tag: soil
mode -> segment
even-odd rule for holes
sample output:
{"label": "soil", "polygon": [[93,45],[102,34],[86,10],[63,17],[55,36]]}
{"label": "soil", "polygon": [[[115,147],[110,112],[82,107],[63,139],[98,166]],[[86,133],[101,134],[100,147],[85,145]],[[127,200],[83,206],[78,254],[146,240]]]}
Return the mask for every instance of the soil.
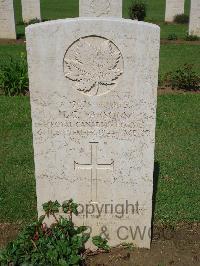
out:
{"label": "soil", "polygon": [[199,90],[197,91],[192,90],[194,91],[188,91],[187,89],[187,91],[180,89],[181,90],[176,89],[172,89],[169,87],[158,87],[158,95],[169,94],[187,94],[185,93],[190,94],[200,94],[200,92]]}
{"label": "soil", "polygon": [[16,237],[20,230],[20,226],[15,224],[9,224],[5,223],[7,224],[0,224],[0,248],[4,247],[6,244],[16,238]]}
{"label": "soil", "polygon": [[[165,228],[161,226],[155,226],[153,232],[153,238],[151,248],[151,250],[141,249],[132,248],[131,246],[124,247],[120,246],[112,249],[109,253],[101,253],[97,255],[90,252],[86,260],[86,265],[89,266],[200,266],[200,223],[187,224],[183,224],[177,225],[175,229],[169,228]],[[7,242],[15,238],[19,230],[20,226],[11,224],[0,224],[0,247],[5,246]]]}
{"label": "soil", "polygon": [[200,45],[200,41],[187,41],[182,39],[174,40],[161,39],[161,44],[181,44],[196,45]]}
{"label": "soil", "polygon": [[0,39],[0,45],[3,45],[1,44],[5,45],[9,44],[10,45],[25,44],[26,40],[24,39],[15,39],[17,40],[13,39]]}

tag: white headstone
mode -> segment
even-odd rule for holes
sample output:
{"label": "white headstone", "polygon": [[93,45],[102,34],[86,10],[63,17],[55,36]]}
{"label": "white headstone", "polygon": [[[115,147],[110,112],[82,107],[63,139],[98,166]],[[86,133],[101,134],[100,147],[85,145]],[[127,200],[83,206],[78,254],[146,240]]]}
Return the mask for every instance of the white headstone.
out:
{"label": "white headstone", "polygon": [[165,17],[165,21],[168,22],[172,22],[174,21],[174,17],[179,14],[184,14],[184,4],[185,0],[166,0],[166,4]]}
{"label": "white headstone", "polygon": [[40,5],[40,0],[21,0],[22,6],[22,14],[23,20],[26,24],[27,23],[32,20],[36,19],[41,20]]}
{"label": "white headstone", "polygon": [[160,31],[158,26],[142,22],[113,18],[77,18],[47,22],[30,26],[26,28],[32,114],[36,177],[37,183],[37,195],[38,213],[42,213],[41,205],[49,200],[57,200],[61,202],[71,198],[80,204],[80,217],[76,220],[77,224],[83,224],[92,227],[92,235],[98,235],[106,230],[105,236],[109,237],[109,244],[114,246],[122,242],[133,242],[136,246],[149,248],[151,227],[154,157],[157,90],[159,57]]}
{"label": "white headstone", "polygon": [[82,17],[122,17],[122,0],[79,0],[79,15]]}
{"label": "white headstone", "polygon": [[0,0],[0,39],[16,39],[15,18],[14,15],[13,0]]}
{"label": "white headstone", "polygon": [[196,35],[200,37],[200,0],[191,0],[190,18],[189,27],[189,34],[192,35]]}

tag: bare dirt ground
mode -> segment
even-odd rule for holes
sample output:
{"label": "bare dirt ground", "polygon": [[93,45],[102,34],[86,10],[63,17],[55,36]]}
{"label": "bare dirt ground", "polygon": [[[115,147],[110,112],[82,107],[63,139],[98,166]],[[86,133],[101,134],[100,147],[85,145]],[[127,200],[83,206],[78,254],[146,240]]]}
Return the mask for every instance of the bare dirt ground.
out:
{"label": "bare dirt ground", "polygon": [[196,45],[200,45],[200,41],[188,41],[180,39],[178,40],[173,40],[161,39],[161,44],[181,44]]}
{"label": "bare dirt ground", "polygon": [[0,39],[0,46],[1,44],[5,45],[10,44],[8,45],[12,44],[10,45],[24,44],[25,43],[25,39],[16,39],[18,40],[10,39]]}
{"label": "bare dirt ground", "polygon": [[196,224],[189,225],[183,224],[177,227],[176,230],[155,227],[152,241],[151,250],[128,248],[120,247],[112,249],[111,253],[101,254],[96,256],[92,256],[87,259],[87,266],[166,266],[170,265],[175,266],[200,266],[200,224]]}
{"label": "bare dirt ground", "polygon": [[19,225],[11,224],[1,224],[0,222],[0,248],[4,247],[7,243],[15,239],[18,233],[19,233],[20,227]]}
{"label": "bare dirt ground", "polygon": [[186,91],[179,89],[181,90],[176,89],[172,89],[168,87],[159,87],[158,90],[158,95],[171,94],[187,94],[185,93],[189,94],[187,93],[192,94],[200,94],[200,91]]}
{"label": "bare dirt ground", "polygon": [[[200,266],[200,223],[195,223],[193,224],[182,224],[178,226],[174,229],[165,228],[160,226],[158,227],[154,227],[153,238],[151,248],[151,250],[139,249],[133,248],[129,246],[125,247],[118,247],[114,248],[108,253],[103,253],[96,255],[91,253],[88,257],[86,261],[86,266],[172,266]],[[0,247],[4,246],[10,241],[15,238],[19,230],[20,225],[0,224]]]}

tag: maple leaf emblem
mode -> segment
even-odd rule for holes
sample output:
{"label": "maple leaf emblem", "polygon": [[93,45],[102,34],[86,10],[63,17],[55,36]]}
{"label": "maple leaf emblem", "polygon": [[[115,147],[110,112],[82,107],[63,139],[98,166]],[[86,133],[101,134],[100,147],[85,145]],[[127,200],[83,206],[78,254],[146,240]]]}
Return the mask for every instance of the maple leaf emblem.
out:
{"label": "maple leaf emblem", "polygon": [[102,16],[108,14],[109,14],[111,8],[110,6],[110,2],[107,0],[92,0],[91,5],[92,13],[94,13],[96,17]]}
{"label": "maple leaf emblem", "polygon": [[98,37],[88,37],[86,38],[82,38],[77,41],[66,54],[64,60],[64,69],[65,77],[71,80],[76,82],[76,86],[77,90],[89,95],[99,95],[108,91],[111,89],[110,87],[116,84],[116,82],[119,77],[123,72],[122,61],[123,61],[121,53],[117,47],[110,41],[106,39]]}

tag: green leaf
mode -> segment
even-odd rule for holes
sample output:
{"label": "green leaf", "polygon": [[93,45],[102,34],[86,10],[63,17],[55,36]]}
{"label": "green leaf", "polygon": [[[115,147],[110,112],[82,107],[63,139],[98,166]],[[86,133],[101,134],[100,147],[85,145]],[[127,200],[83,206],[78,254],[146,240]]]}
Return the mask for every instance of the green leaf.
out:
{"label": "green leaf", "polygon": [[97,247],[106,251],[109,251],[110,249],[110,247],[109,247],[107,239],[105,239],[100,236],[96,236],[92,237],[92,243]]}
{"label": "green leaf", "polygon": [[87,231],[88,227],[86,226],[81,226],[77,228],[77,234],[83,233],[83,232]]}
{"label": "green leaf", "polygon": [[69,266],[69,264],[66,260],[62,259],[60,259],[58,263],[59,266]]}
{"label": "green leaf", "polygon": [[[26,227],[19,235],[16,240],[10,243],[5,250],[0,253],[0,265],[8,265],[8,263],[13,263],[13,265],[57,265],[64,266],[79,265],[83,258],[81,255],[84,249],[84,245],[89,239],[89,234],[83,234],[88,228],[84,226],[76,227],[72,221],[72,213],[75,212],[78,205],[71,200],[69,200],[63,206],[70,209],[70,217],[66,218],[58,215],[58,219],[49,227],[44,223],[45,215],[41,216],[38,221],[36,221]],[[42,205],[47,216],[59,212],[60,205],[57,200],[54,202],[50,201]]]}
{"label": "green leaf", "polygon": [[70,259],[69,260],[69,264],[72,265],[78,265],[81,261],[81,256],[79,255],[71,255]]}
{"label": "green leaf", "polygon": [[84,245],[89,239],[90,237],[90,234],[83,234],[82,237],[82,241]]}
{"label": "green leaf", "polygon": [[39,217],[39,223],[41,223],[42,224],[45,218],[45,215],[43,215]]}
{"label": "green leaf", "polygon": [[52,215],[56,213],[59,213],[59,209],[61,206],[58,201],[52,202],[53,201],[48,201],[50,202],[45,203],[41,206],[43,206],[43,209],[48,217],[50,216],[48,215]]}

